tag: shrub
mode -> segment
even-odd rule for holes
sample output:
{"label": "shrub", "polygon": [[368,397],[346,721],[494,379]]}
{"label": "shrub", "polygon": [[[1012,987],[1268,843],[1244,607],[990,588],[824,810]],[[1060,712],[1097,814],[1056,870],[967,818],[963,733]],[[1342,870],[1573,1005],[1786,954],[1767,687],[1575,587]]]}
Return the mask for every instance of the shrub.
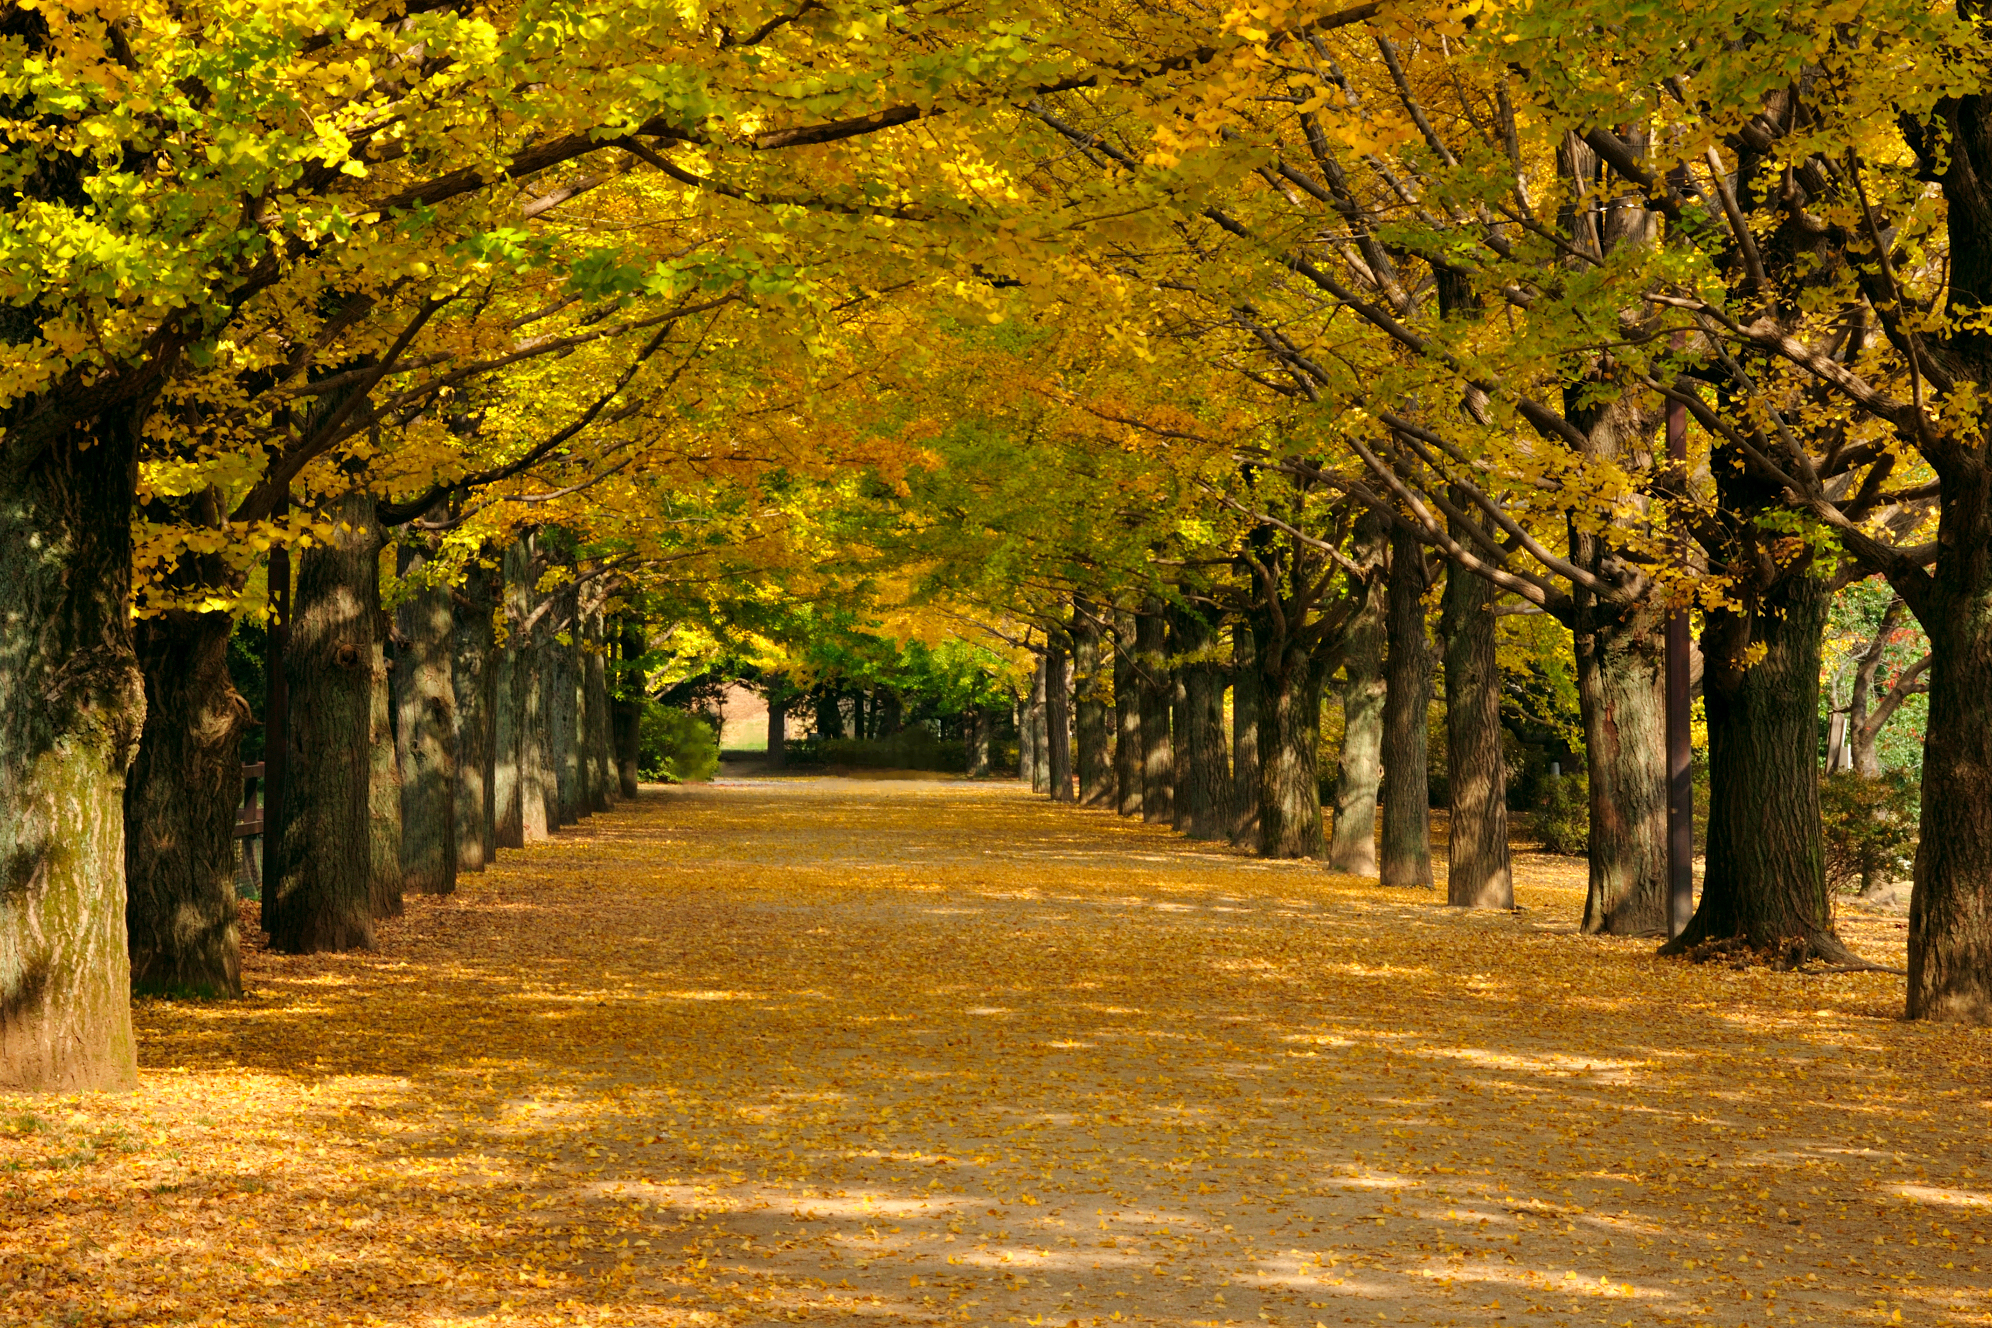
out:
{"label": "shrub", "polygon": [[709,722],[699,716],[654,702],[647,702],[639,726],[639,774],[643,779],[677,783],[703,782],[711,779],[718,769],[719,749],[716,734]]}
{"label": "shrub", "polygon": [[927,770],[961,773],[968,767],[965,742],[940,739],[924,726],[916,724],[884,739],[819,738],[791,744],[786,755],[789,763],[883,769]]}
{"label": "shrub", "polygon": [[1887,880],[1910,876],[1919,835],[1920,789],[1918,781],[1907,772],[1893,771],[1871,780],[1853,772],[1839,772],[1820,781],[1820,798],[1827,882],[1833,889],[1870,891]]}
{"label": "shrub", "polygon": [[1544,777],[1540,782],[1541,791],[1536,806],[1536,832],[1543,852],[1570,855],[1582,855],[1588,850],[1588,780],[1584,774],[1568,774],[1557,777]]}

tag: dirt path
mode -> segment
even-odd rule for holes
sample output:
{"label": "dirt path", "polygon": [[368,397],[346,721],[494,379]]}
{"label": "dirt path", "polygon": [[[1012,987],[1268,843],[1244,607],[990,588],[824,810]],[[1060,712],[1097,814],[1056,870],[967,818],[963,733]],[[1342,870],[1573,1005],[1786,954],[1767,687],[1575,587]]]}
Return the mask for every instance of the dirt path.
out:
{"label": "dirt path", "polygon": [[[141,1006],[144,1086],[133,1096],[0,1101],[0,1323],[458,1324],[1585,1324],[1983,1323],[1988,1319],[1987,1033],[1900,1023],[1900,980],[1878,975],[1804,976],[1660,963],[1645,943],[1573,935],[1582,873],[1568,862],[1524,861],[1521,915],[1469,915],[1295,864],[1263,864],[1098,813],[1053,808],[1002,784],[793,779],[659,792],[518,855],[445,900],[416,900],[371,955],[251,960],[245,1002]],[[1865,952],[1900,963],[1899,923],[1877,918],[1849,928]]]}

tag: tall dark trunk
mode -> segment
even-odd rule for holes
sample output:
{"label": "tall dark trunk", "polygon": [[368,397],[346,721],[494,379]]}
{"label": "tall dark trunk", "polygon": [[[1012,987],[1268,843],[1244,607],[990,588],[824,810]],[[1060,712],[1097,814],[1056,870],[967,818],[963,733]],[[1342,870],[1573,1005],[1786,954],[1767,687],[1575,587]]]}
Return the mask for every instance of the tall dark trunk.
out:
{"label": "tall dark trunk", "polygon": [[289,738],[276,851],[266,857],[263,920],[272,950],[295,954],[371,947],[373,919],[371,833],[373,666],[378,624],[370,588],[377,583],[381,536],[371,496],[358,492],[342,500],[334,514],[334,531],[302,552],[284,661],[290,697]]}
{"label": "tall dark trunk", "polygon": [[1448,904],[1462,907],[1512,909],[1514,901],[1508,842],[1505,769],[1500,711],[1501,676],[1497,659],[1493,588],[1484,580],[1455,566],[1448,571],[1442,603],[1441,635],[1445,643],[1448,775],[1451,809],[1448,849]]}
{"label": "tall dark trunk", "polygon": [[1020,759],[1023,763],[1022,777],[1027,780],[1032,792],[1047,792],[1049,788],[1049,762],[1046,748],[1048,731],[1045,721],[1046,696],[1045,661],[1041,653],[1036,656],[1030,689],[1021,713],[1020,738]]}
{"label": "tall dark trunk", "polygon": [[819,739],[841,739],[843,735],[843,720],[840,692],[826,683],[816,689],[813,699],[815,714],[815,736]]}
{"label": "tall dark trunk", "polygon": [[593,810],[606,811],[612,804],[618,782],[611,733],[610,699],[607,672],[605,620],[601,609],[597,607],[586,614],[585,688],[586,692],[588,782],[590,805]]}
{"label": "tall dark trunk", "polygon": [[549,749],[555,776],[559,827],[576,824],[585,811],[585,776],[581,761],[579,733],[582,722],[578,655],[581,633],[576,589],[571,584],[554,592],[553,622],[548,645],[549,661],[548,680],[551,691]]}
{"label": "tall dark trunk", "polygon": [[377,638],[370,662],[369,748],[370,752],[369,799],[369,864],[371,911],[375,919],[398,916],[404,911],[404,881],[401,808],[402,784],[393,718],[392,673],[385,649],[386,633],[376,577],[369,608],[376,624]]}
{"label": "tall dark trunk", "polygon": [[875,700],[874,720],[875,728],[874,737],[889,737],[900,732],[903,726],[903,708],[901,699],[897,692],[889,688],[881,688]]}
{"label": "tall dark trunk", "polygon": [[548,841],[560,827],[559,760],[555,746],[558,703],[557,686],[562,649],[555,637],[552,619],[556,610],[548,607],[533,636],[531,667],[526,670],[522,732],[527,758],[522,768],[522,812],[527,843]]}
{"label": "tall dark trunk", "polygon": [[1136,639],[1137,686],[1139,698],[1142,765],[1142,817],[1148,823],[1174,824],[1174,756],[1170,725],[1174,681],[1167,664],[1165,628],[1162,600],[1152,596],[1145,600],[1137,616]]}
{"label": "tall dark trunk", "polygon": [[1074,798],[1068,657],[1062,641],[1055,638],[1047,650],[1045,657],[1046,703],[1045,707],[1046,741],[1046,773],[1051,800],[1058,802],[1072,802]]}
{"label": "tall dark trunk", "polygon": [[144,410],[128,405],[91,438],[63,438],[0,469],[0,697],[0,935],[0,1090],[126,1089],[136,1083],[124,877],[124,785],[145,718],[144,684],[135,659],[129,616],[133,472]]}
{"label": "tall dark trunk", "polygon": [[1182,608],[1171,613],[1176,642],[1177,675],[1182,695],[1182,720],[1179,744],[1181,776],[1177,786],[1181,828],[1191,839],[1212,840],[1227,838],[1230,806],[1230,775],[1223,733],[1223,682],[1216,658],[1214,633],[1206,620],[1196,611]]}
{"label": "tall dark trunk", "polygon": [[1174,661],[1177,644],[1173,630],[1169,635],[1171,660],[1169,702],[1169,729],[1171,736],[1171,770],[1170,783],[1173,796],[1171,826],[1180,831],[1187,830],[1190,802],[1194,792],[1190,788],[1189,761],[1192,739],[1188,731],[1187,706],[1186,668]]}
{"label": "tall dark trunk", "polygon": [[1385,886],[1427,888],[1433,885],[1429,828],[1428,714],[1434,669],[1422,598],[1429,585],[1421,546],[1406,534],[1393,533],[1384,622],[1389,654],[1386,662],[1382,752],[1385,780],[1380,880]]}
{"label": "tall dark trunk", "polygon": [[499,646],[492,690],[493,729],[494,737],[492,801],[493,838],[495,848],[519,848],[525,844],[521,787],[522,736],[519,723],[517,671],[526,666],[523,657],[526,592],[521,582],[527,573],[527,551],[521,540],[506,547],[501,562],[500,592],[506,630],[505,644]]}
{"label": "tall dark trunk", "polygon": [[640,728],[647,681],[642,660],[647,648],[642,621],[634,616],[621,619],[618,642],[619,664],[614,705],[616,754],[619,789],[622,797],[635,800],[639,792]]}
{"label": "tall dark trunk", "polygon": [[1115,743],[1113,756],[1117,811],[1122,816],[1141,815],[1144,790],[1143,734],[1138,673],[1135,662],[1138,649],[1136,616],[1128,610],[1115,610],[1115,646],[1113,663]]}
{"label": "tall dark trunk", "polygon": [[1289,637],[1287,646],[1272,645],[1277,636],[1258,626],[1260,684],[1258,742],[1260,769],[1258,853],[1269,858],[1316,857],[1322,850],[1322,824],[1317,767],[1320,668],[1309,651]]}
{"label": "tall dark trunk", "polygon": [[1657,624],[1642,609],[1615,620],[1579,596],[1574,635],[1578,696],[1584,732],[1589,811],[1589,881],[1583,926],[1589,932],[1628,935],[1664,932],[1667,926],[1667,809],[1663,640]]}
{"label": "tall dark trunk", "polygon": [[[1378,795],[1383,773],[1384,716],[1387,690],[1384,674],[1386,596],[1370,591],[1347,628],[1342,655],[1342,680],[1339,691],[1344,729],[1334,796],[1334,820],[1328,862],[1329,871],[1363,877],[1378,877],[1377,832]],[[1370,562],[1380,561],[1383,542],[1380,531],[1373,534],[1365,548]]]}
{"label": "tall dark trunk", "polygon": [[243,788],[239,739],[251,721],[248,704],[232,686],[226,660],[234,622],[230,614],[172,612],[138,621],[134,628],[137,657],[144,678],[146,707],[142,737],[124,792],[126,913],[132,988],[139,993],[240,996],[240,941],[236,901],[238,846],[234,831]]}
{"label": "tall dark trunk", "polygon": [[969,778],[986,778],[990,772],[990,737],[994,714],[988,707],[974,707],[968,712],[966,740],[967,751],[966,772]]}
{"label": "tall dark trunk", "polygon": [[397,745],[402,777],[402,854],[404,890],[418,893],[447,894],[455,890],[457,867],[456,798],[457,794],[455,700],[452,678],[451,636],[455,626],[449,587],[424,585],[430,555],[404,545],[399,558],[402,580],[412,587],[397,611],[397,632],[404,644],[396,653],[394,677]]}
{"label": "tall dark trunk", "polygon": [[493,703],[496,646],[493,621],[498,589],[489,570],[473,562],[466,570],[463,584],[453,597],[452,676],[456,729],[456,823],[458,872],[482,872],[496,853],[495,812],[495,707]]}
{"label": "tall dark trunk", "polygon": [[1256,845],[1258,836],[1260,764],[1258,746],[1260,679],[1253,628],[1243,621],[1233,627],[1233,679],[1232,780],[1229,838],[1234,845]]}
{"label": "tall dark trunk", "polygon": [[767,762],[770,767],[780,768],[785,764],[786,718],[788,699],[777,684],[769,689],[768,704]]}
{"label": "tall dark trunk", "polygon": [[1107,685],[1100,659],[1101,631],[1097,608],[1082,596],[1075,596],[1073,629],[1075,716],[1074,729],[1080,804],[1090,807],[1109,807],[1113,800],[1113,770],[1108,726]]}
{"label": "tall dark trunk", "polygon": [[1676,953],[1706,942],[1739,939],[1752,947],[1842,961],[1851,957],[1831,933],[1818,793],[1817,716],[1822,636],[1832,597],[1831,586],[1811,573],[1808,560],[1785,571],[1754,604],[1708,611],[1702,642],[1704,698],[1708,722],[1710,779],[1705,879],[1698,907],[1686,930],[1664,949]]}

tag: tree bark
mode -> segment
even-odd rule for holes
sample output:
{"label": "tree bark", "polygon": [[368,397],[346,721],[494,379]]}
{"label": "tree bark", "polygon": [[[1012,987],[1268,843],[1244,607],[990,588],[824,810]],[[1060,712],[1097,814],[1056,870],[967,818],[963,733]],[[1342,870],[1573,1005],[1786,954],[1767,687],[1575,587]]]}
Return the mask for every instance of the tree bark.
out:
{"label": "tree bark", "polygon": [[1589,881],[1582,929],[1594,933],[1637,935],[1666,930],[1668,869],[1663,642],[1657,626],[1641,609],[1621,618],[1611,618],[1579,596],[1575,634],[1578,697],[1584,731],[1589,810]]}
{"label": "tree bark", "polygon": [[136,656],[144,678],[146,706],[142,737],[124,792],[126,915],[133,992],[237,997],[241,994],[236,889],[239,851],[234,832],[244,787],[239,739],[252,720],[248,704],[233,687],[226,663],[234,623],[230,614],[171,612],[135,623]]}
{"label": "tree bark", "polygon": [[1170,713],[1174,684],[1167,665],[1165,629],[1162,600],[1152,596],[1145,600],[1136,618],[1136,661],[1140,716],[1142,767],[1142,817],[1147,823],[1174,824],[1174,757],[1170,726]]}
{"label": "tree bark", "polygon": [[1187,669],[1174,661],[1179,649],[1174,629],[1168,633],[1171,660],[1168,709],[1171,740],[1171,764],[1172,814],[1170,821],[1172,828],[1183,831],[1187,830],[1192,793],[1189,776],[1189,757],[1192,739],[1188,730],[1186,677]]}
{"label": "tree bark", "polygon": [[967,746],[967,775],[971,778],[986,778],[990,772],[990,733],[992,721],[991,712],[985,707],[972,707],[968,714],[966,742]]}
{"label": "tree bark", "polygon": [[[553,763],[557,801],[557,824],[562,827],[577,823],[585,810],[585,778],[580,757],[579,728],[585,717],[580,712],[580,671],[577,665],[581,631],[575,587],[567,585],[554,592],[553,622],[548,641],[549,662],[548,679],[551,690],[549,753]],[[569,638],[564,642],[558,639],[563,633]]]}
{"label": "tree bark", "polygon": [[1688,928],[1662,950],[1678,954],[1704,942],[1736,940],[1784,958],[1816,956],[1842,963],[1852,957],[1833,935],[1826,886],[1818,793],[1817,714],[1823,633],[1832,597],[1831,586],[1810,573],[1809,559],[1784,571],[1756,602],[1707,612],[1702,642],[1704,699],[1708,719],[1710,782],[1705,878],[1701,898]]}
{"label": "tree bark", "polygon": [[0,1091],[126,1089],[136,1083],[124,877],[124,784],[141,732],[146,701],[130,628],[132,486],[144,409],[134,404],[103,420],[87,448],[67,439],[0,469],[0,695],[8,700],[0,710]]}
{"label": "tree bark", "polygon": [[451,657],[452,603],[448,587],[422,584],[431,556],[404,545],[399,559],[401,578],[411,589],[397,611],[397,631],[405,645],[397,651],[394,682],[398,754],[402,777],[402,854],[404,889],[415,893],[448,894],[455,890],[457,872],[455,710]]}
{"label": "tree bark", "polygon": [[393,718],[392,674],[385,648],[387,635],[376,576],[368,609],[376,624],[377,637],[370,661],[369,752],[369,867],[371,911],[375,920],[398,916],[404,911],[404,880],[401,808],[402,784]]}
{"label": "tree bark", "polygon": [[1322,822],[1317,768],[1320,666],[1298,638],[1289,634],[1285,647],[1269,647],[1279,636],[1262,625],[1254,625],[1259,647],[1260,687],[1258,741],[1260,770],[1258,854],[1271,858],[1318,857],[1322,844]]}
{"label": "tree bark", "polygon": [[1379,880],[1385,886],[1427,888],[1433,886],[1429,824],[1428,715],[1434,668],[1422,597],[1429,586],[1422,549],[1408,534],[1392,534],[1386,605],[1387,658],[1382,753],[1386,781]]}
{"label": "tree bark", "polygon": [[1101,629],[1097,608],[1082,596],[1075,596],[1073,636],[1074,645],[1075,739],[1080,804],[1091,808],[1112,806],[1114,785],[1109,732],[1106,681],[1100,659]]}
{"label": "tree bark", "polygon": [[336,533],[306,548],[299,559],[294,607],[285,654],[285,670],[291,699],[288,750],[275,853],[266,856],[263,920],[272,950],[294,954],[371,948],[373,921],[371,831],[373,667],[378,625],[369,588],[377,583],[379,550],[383,541],[370,495],[355,493],[342,500],[334,514]]}
{"label": "tree bark", "polygon": [[1128,610],[1115,610],[1115,645],[1113,666],[1115,730],[1114,764],[1117,812],[1124,817],[1141,815],[1144,792],[1143,734],[1139,684],[1135,660],[1138,649],[1136,616]]}
{"label": "tree bark", "polygon": [[1258,746],[1260,679],[1254,633],[1250,624],[1242,622],[1233,627],[1233,679],[1232,781],[1229,838],[1235,846],[1256,845],[1258,836],[1260,764]]}
{"label": "tree bark", "polygon": [[1171,613],[1176,639],[1177,675],[1183,699],[1180,743],[1182,775],[1178,787],[1181,827],[1192,840],[1215,840],[1227,838],[1230,806],[1230,775],[1223,733],[1223,678],[1216,662],[1214,635],[1208,622],[1195,610],[1179,609]]}
{"label": "tree bark", "polygon": [[618,783],[611,730],[610,698],[607,671],[605,619],[599,606],[586,613],[585,679],[587,726],[587,759],[589,767],[589,799],[592,810],[607,811],[612,805]]}
{"label": "tree bark", "polygon": [[535,630],[532,651],[533,667],[527,671],[526,713],[522,721],[529,757],[522,786],[522,805],[528,842],[550,840],[560,827],[559,760],[555,747],[558,701],[557,686],[562,647],[555,638],[551,608]]}
{"label": "tree bark", "polygon": [[496,735],[493,697],[496,646],[493,621],[498,588],[492,581],[490,570],[473,563],[466,570],[463,584],[452,597],[452,679],[456,728],[456,805],[457,863],[459,872],[482,872],[496,853],[495,776]]}
{"label": "tree bark", "polygon": [[1501,675],[1497,659],[1493,589],[1485,580],[1456,566],[1448,571],[1442,603],[1441,635],[1445,643],[1448,775],[1451,809],[1448,849],[1448,904],[1471,908],[1512,909],[1514,905],[1506,810],[1506,789],[1500,708]]}
{"label": "tree bark", "polygon": [[1046,650],[1044,670],[1046,682],[1045,722],[1047,739],[1046,764],[1047,782],[1051,799],[1056,802],[1074,802],[1070,704],[1071,693],[1068,684],[1068,658],[1063,641],[1055,638]]}
{"label": "tree bark", "polygon": [[780,684],[770,684],[767,697],[768,713],[767,764],[772,768],[782,768],[785,763],[787,697],[783,693]]}
{"label": "tree bark", "polygon": [[[1386,596],[1370,593],[1350,624],[1344,641],[1340,693],[1343,721],[1343,739],[1336,780],[1333,829],[1327,864],[1329,871],[1363,877],[1378,877],[1377,830],[1378,795],[1383,773],[1383,741],[1387,690],[1384,673]],[[1358,554],[1373,563],[1381,560],[1383,540],[1374,537]]]}
{"label": "tree bark", "polygon": [[1026,762],[1025,775],[1033,792],[1048,792],[1050,786],[1048,742],[1048,726],[1045,718],[1048,688],[1046,678],[1047,669],[1045,655],[1040,652],[1036,656],[1030,691],[1022,716],[1029,740],[1019,746]]}
{"label": "tree bark", "polygon": [[501,562],[500,594],[506,627],[506,642],[499,648],[492,692],[494,743],[492,805],[494,843],[496,848],[519,848],[525,845],[521,765],[524,742],[520,727],[518,670],[527,667],[524,657],[524,631],[527,596],[523,580],[527,574],[528,554],[523,541],[516,541],[506,547]]}
{"label": "tree bark", "polygon": [[647,684],[642,659],[647,650],[642,620],[626,615],[620,622],[618,647],[620,657],[614,706],[617,767],[619,787],[622,797],[633,800],[639,795],[640,727]]}

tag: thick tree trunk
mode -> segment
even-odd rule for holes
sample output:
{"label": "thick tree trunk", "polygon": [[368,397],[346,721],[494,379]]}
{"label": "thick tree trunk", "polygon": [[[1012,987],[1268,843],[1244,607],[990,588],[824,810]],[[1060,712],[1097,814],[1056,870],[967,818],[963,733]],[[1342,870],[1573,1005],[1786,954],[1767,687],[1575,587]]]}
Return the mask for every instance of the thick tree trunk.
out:
{"label": "thick tree trunk", "polygon": [[130,624],[132,485],[142,409],[134,407],[83,449],[67,438],[0,471],[0,698],[0,946],[0,1090],[126,1089],[136,1082],[124,881],[124,784],[144,723],[145,689],[134,655]]}
{"label": "thick tree trunk", "polygon": [[522,811],[525,835],[529,843],[550,840],[560,827],[559,760],[555,749],[558,675],[562,649],[555,638],[550,609],[535,631],[530,656],[532,665],[526,672],[525,710],[521,721],[527,759],[522,769]]}
{"label": "thick tree trunk", "polygon": [[385,633],[376,579],[370,607],[379,635],[372,653],[369,720],[370,775],[369,780],[369,841],[371,913],[376,920],[400,915],[404,909],[404,881],[401,809],[402,783],[393,718],[391,668],[385,650]]}
{"label": "thick tree trunk", "polygon": [[1045,714],[1047,741],[1046,764],[1048,785],[1051,799],[1056,802],[1072,802],[1074,798],[1068,657],[1061,641],[1054,641],[1048,649],[1045,658],[1046,699]]}
{"label": "thick tree trunk", "polygon": [[1050,787],[1048,741],[1046,659],[1041,652],[1036,658],[1028,701],[1022,716],[1029,740],[1020,746],[1027,761],[1025,773],[1033,792],[1048,792]]}
{"label": "thick tree trunk", "polygon": [[1343,721],[1343,738],[1335,789],[1334,820],[1327,865],[1330,871],[1362,877],[1378,877],[1377,832],[1378,795],[1383,773],[1384,716],[1387,691],[1384,674],[1385,596],[1372,590],[1349,626],[1343,647],[1340,698]]}
{"label": "thick tree trunk", "polygon": [[251,721],[249,706],[232,685],[226,662],[234,619],[226,613],[194,614],[175,612],[139,621],[134,630],[138,661],[144,677],[146,703],[143,733],[124,793],[127,931],[134,993],[240,996],[240,943],[236,897],[239,850],[234,830],[243,789],[239,739]]}
{"label": "thick tree trunk", "polygon": [[456,728],[456,820],[458,872],[482,872],[496,853],[495,792],[495,707],[493,703],[496,644],[493,623],[498,588],[488,570],[473,563],[453,598],[452,675]]}
{"label": "thick tree trunk", "polygon": [[605,618],[599,607],[586,614],[585,674],[590,807],[598,812],[611,808],[618,784],[611,729],[610,699],[607,671]]}
{"label": "thick tree trunk", "polygon": [[781,768],[785,763],[787,697],[776,688],[771,688],[768,700],[767,764],[773,768]]}
{"label": "thick tree trunk", "polygon": [[1260,678],[1253,628],[1245,622],[1233,627],[1232,781],[1229,838],[1234,845],[1256,845],[1258,833],[1260,764],[1258,748]]}
{"label": "thick tree trunk", "polygon": [[415,893],[448,894],[455,889],[457,868],[456,797],[457,793],[455,699],[452,678],[451,637],[454,627],[451,596],[447,586],[427,587],[420,583],[429,556],[404,546],[399,560],[402,580],[414,584],[397,611],[397,632],[404,644],[396,653],[394,682],[398,753],[402,776],[402,854],[404,889]]}
{"label": "thick tree trunk", "polygon": [[1169,729],[1171,736],[1171,768],[1170,783],[1173,798],[1170,825],[1179,831],[1187,830],[1190,803],[1193,792],[1190,787],[1189,760],[1192,738],[1188,730],[1186,668],[1172,661],[1177,652],[1175,633],[1171,631],[1169,653],[1172,658],[1169,697]]}
{"label": "thick tree trunk", "polygon": [[1223,679],[1216,662],[1214,636],[1208,623],[1194,611],[1178,610],[1172,616],[1178,662],[1177,676],[1183,699],[1179,749],[1182,774],[1177,787],[1182,830],[1192,839],[1213,840],[1227,838],[1230,806],[1230,777],[1223,732]]}
{"label": "thick tree trunk", "polygon": [[1662,637],[1654,625],[1638,612],[1624,621],[1597,623],[1592,609],[1580,600],[1575,637],[1578,695],[1584,732],[1589,801],[1589,883],[1583,925],[1587,932],[1628,935],[1666,932],[1668,856]]}
{"label": "thick tree trunk", "polygon": [[1705,876],[1701,898],[1687,929],[1663,950],[1681,953],[1704,942],[1733,940],[1789,958],[1813,955],[1841,963],[1851,957],[1832,933],[1818,797],[1817,715],[1822,636],[1833,593],[1829,585],[1801,566],[1788,569],[1751,612],[1711,611],[1703,634],[1704,696],[1708,721],[1710,782]]}
{"label": "thick tree trunk", "polygon": [[842,739],[843,722],[840,693],[834,688],[824,683],[816,689],[813,698],[815,717],[815,736],[819,739]]}
{"label": "thick tree trunk", "polygon": [[1448,571],[1442,604],[1441,635],[1445,642],[1448,776],[1451,804],[1448,850],[1448,904],[1472,908],[1512,909],[1514,904],[1506,809],[1506,787],[1500,709],[1501,674],[1497,660],[1493,589],[1485,580],[1455,566]]}
{"label": "thick tree trunk", "polygon": [[1384,886],[1429,888],[1433,885],[1429,824],[1428,715],[1434,668],[1422,598],[1428,586],[1422,549],[1409,535],[1393,534],[1385,614],[1388,655],[1386,666],[1382,756],[1386,781],[1379,879]]}
{"label": "thick tree trunk", "polygon": [[1175,682],[1168,669],[1163,605],[1159,598],[1148,597],[1137,616],[1137,682],[1139,699],[1142,765],[1142,817],[1147,823],[1174,824],[1174,754],[1169,720]]}
{"label": "thick tree trunk", "polygon": [[1115,647],[1113,664],[1115,732],[1114,764],[1117,812],[1124,817],[1141,815],[1144,790],[1144,750],[1140,691],[1135,659],[1138,650],[1136,617],[1132,612],[1122,609],[1115,612]]}
{"label": "thick tree trunk", "polygon": [[507,547],[502,558],[500,590],[506,629],[506,642],[499,647],[492,691],[494,741],[492,807],[494,843],[497,848],[521,848],[525,842],[521,788],[522,737],[519,721],[517,670],[525,667],[522,630],[526,614],[527,589],[521,584],[527,572],[527,551],[522,540]]}
{"label": "thick tree trunk", "polygon": [[1322,846],[1322,822],[1317,769],[1320,669],[1307,651],[1295,645],[1282,649],[1269,646],[1275,635],[1262,627],[1258,629],[1260,682],[1258,742],[1260,769],[1258,853],[1269,858],[1318,857]]}
{"label": "thick tree trunk", "polygon": [[[575,588],[570,585],[555,591],[548,645],[551,704],[549,731],[549,754],[553,763],[557,801],[557,824],[562,827],[577,823],[585,809],[585,779],[580,758],[579,727],[584,718],[580,711],[580,673],[577,656],[581,632]],[[563,633],[569,638],[565,643],[557,639]]]}
{"label": "thick tree trunk", "polygon": [[373,667],[378,625],[373,603],[382,540],[371,497],[361,492],[344,498],[334,513],[337,533],[308,547],[299,559],[294,608],[284,655],[290,697],[289,738],[276,850],[266,858],[262,919],[273,951],[301,953],[371,948],[373,920],[371,834]]}
{"label": "thick tree trunk", "polygon": [[993,715],[986,707],[974,707],[968,713],[966,741],[967,749],[966,774],[971,778],[986,778],[990,772],[990,733]]}
{"label": "thick tree trunk", "polygon": [[614,706],[616,755],[619,790],[623,798],[635,800],[639,792],[640,728],[647,683],[642,661],[647,646],[642,622],[635,617],[624,617],[619,624],[619,665]]}
{"label": "thick tree trunk", "polygon": [[1075,740],[1080,804],[1089,807],[1109,807],[1113,801],[1113,770],[1110,744],[1106,681],[1100,659],[1101,631],[1096,608],[1083,597],[1075,596],[1073,636],[1074,646]]}

